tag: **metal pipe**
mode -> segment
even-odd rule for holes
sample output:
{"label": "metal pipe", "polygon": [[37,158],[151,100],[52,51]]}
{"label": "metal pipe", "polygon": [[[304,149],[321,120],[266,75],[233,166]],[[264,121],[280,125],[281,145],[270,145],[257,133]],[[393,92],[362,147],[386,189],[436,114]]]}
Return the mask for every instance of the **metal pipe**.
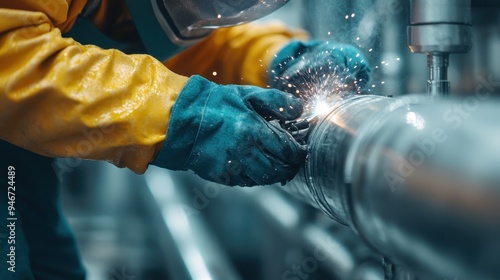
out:
{"label": "metal pipe", "polygon": [[310,147],[307,162],[295,179],[282,188],[310,202],[334,219],[349,226],[371,245],[397,264],[401,264],[420,275],[469,279],[498,279],[500,271],[497,261],[500,257],[500,174],[500,148],[496,142],[500,137],[500,127],[496,120],[500,119],[499,103],[487,100],[489,93],[478,93],[465,99],[435,100],[424,96],[393,99],[379,96],[362,96],[350,97],[339,101],[328,115],[311,128],[308,143]]}

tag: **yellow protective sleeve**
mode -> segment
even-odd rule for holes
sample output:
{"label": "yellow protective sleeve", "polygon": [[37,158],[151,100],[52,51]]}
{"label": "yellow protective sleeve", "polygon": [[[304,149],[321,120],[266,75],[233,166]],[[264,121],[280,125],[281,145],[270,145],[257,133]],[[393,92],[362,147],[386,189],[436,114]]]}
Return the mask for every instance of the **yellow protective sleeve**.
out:
{"label": "yellow protective sleeve", "polygon": [[264,24],[251,23],[244,25],[216,30],[208,38],[164,63],[168,68],[177,73],[188,76],[198,74],[217,83],[226,84],[249,84],[263,87],[267,86],[268,70],[270,64],[276,53],[293,38],[306,39],[307,35],[303,30],[291,31],[280,23]]}
{"label": "yellow protective sleeve", "polygon": [[84,46],[71,39],[62,37],[61,32],[69,29],[86,1],[50,0],[0,0],[0,138],[39,154],[52,157],[74,157],[109,161],[120,167],[127,167],[138,173],[143,173],[162,145],[165,138],[170,111],[176,98],[188,79],[174,73],[152,57],[144,55],[126,55],[116,50],[104,50],[95,46]]}

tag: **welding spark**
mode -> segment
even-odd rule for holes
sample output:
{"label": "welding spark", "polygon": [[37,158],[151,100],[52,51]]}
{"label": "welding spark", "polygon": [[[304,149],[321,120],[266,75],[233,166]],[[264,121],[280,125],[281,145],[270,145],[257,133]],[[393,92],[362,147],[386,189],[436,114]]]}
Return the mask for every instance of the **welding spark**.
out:
{"label": "welding spark", "polygon": [[324,115],[329,112],[330,108],[331,108],[331,104],[327,103],[329,102],[325,100],[316,100],[318,101],[314,102],[314,116],[319,116]]}
{"label": "welding spark", "polygon": [[[328,113],[335,101],[344,96],[351,93],[359,93],[359,89],[356,80],[352,81],[347,78],[349,76],[343,74],[338,68],[329,66],[319,72],[311,68],[308,68],[293,77],[283,78],[284,87],[291,89],[293,93],[304,101],[304,112],[301,118],[310,118]],[[331,73],[326,72],[331,71]]]}
{"label": "welding spark", "polygon": [[[361,87],[364,83],[363,79],[358,79],[350,73],[349,69],[339,65],[331,58],[322,53],[314,56],[303,56],[301,60],[297,62],[280,77],[276,77],[284,90],[293,94],[303,100],[304,106],[304,112],[301,118],[311,118],[318,115],[323,115],[329,112],[333,105],[340,99],[346,96],[361,93]],[[353,68],[357,69],[356,64]]]}

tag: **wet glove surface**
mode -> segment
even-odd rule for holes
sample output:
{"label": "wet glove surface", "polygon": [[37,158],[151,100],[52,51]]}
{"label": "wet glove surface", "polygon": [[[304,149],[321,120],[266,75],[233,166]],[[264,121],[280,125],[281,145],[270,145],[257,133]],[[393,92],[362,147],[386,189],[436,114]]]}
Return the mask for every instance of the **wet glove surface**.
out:
{"label": "wet glove surface", "polygon": [[323,83],[327,83],[327,89],[336,89],[348,91],[360,91],[370,81],[371,69],[364,55],[355,47],[351,45],[318,40],[313,40],[307,42],[297,41],[293,41],[284,47],[276,56],[270,66],[270,74],[269,82],[272,87],[298,95],[303,91],[317,88],[321,89]]}
{"label": "wet glove surface", "polygon": [[265,119],[269,117],[282,120],[293,120],[302,113],[302,105],[300,100],[286,93],[274,89],[268,90],[253,86],[219,85],[211,82],[199,76],[192,76],[177,99],[172,111],[166,139],[163,147],[152,164],[174,170],[192,170],[201,177],[207,180],[227,185],[237,185],[244,186],[263,185],[286,181],[292,179],[305,159],[306,150],[295,141],[288,132],[272,124]]}

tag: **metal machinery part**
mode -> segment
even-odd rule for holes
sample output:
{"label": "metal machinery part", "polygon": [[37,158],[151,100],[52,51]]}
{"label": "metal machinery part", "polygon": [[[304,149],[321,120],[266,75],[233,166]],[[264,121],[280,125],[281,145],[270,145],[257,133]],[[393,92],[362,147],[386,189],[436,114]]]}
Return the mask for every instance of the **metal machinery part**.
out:
{"label": "metal machinery part", "polygon": [[424,96],[410,96],[402,98],[390,98],[378,96],[356,96],[342,99],[333,107],[332,111],[311,128],[308,141],[310,147],[307,162],[295,179],[282,188],[317,207],[334,219],[349,226],[369,244],[395,263],[427,277],[459,277],[463,279],[498,279],[500,271],[497,261],[500,257],[500,174],[497,169],[500,164],[500,147],[495,143],[500,137],[499,124],[494,122],[500,118],[497,102],[483,102],[491,93],[485,92],[462,100],[454,99],[436,99]]}
{"label": "metal machinery part", "polygon": [[427,86],[427,93],[434,96],[439,95],[447,96],[450,90],[450,85],[447,75],[448,62],[450,53],[464,53],[469,51],[472,45],[471,6],[471,0],[411,0],[411,6],[410,25],[408,28],[408,44],[411,51],[415,53],[424,53],[428,56],[429,78]]}

